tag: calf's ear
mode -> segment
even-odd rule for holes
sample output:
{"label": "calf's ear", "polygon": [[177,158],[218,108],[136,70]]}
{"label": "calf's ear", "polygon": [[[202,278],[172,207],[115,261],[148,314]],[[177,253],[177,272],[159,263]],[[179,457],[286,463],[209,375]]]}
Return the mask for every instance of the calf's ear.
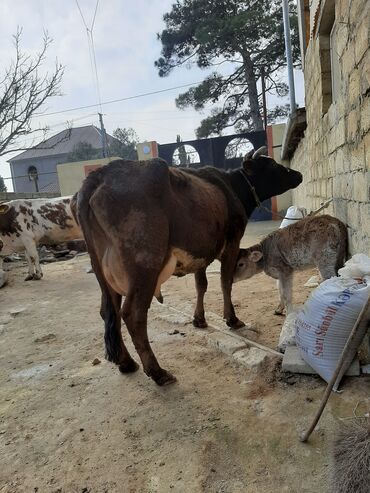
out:
{"label": "calf's ear", "polygon": [[263,256],[262,252],[260,251],[252,251],[249,255],[249,260],[253,262],[258,262]]}
{"label": "calf's ear", "polygon": [[7,204],[0,204],[0,214],[5,214],[7,211],[8,213],[9,207]]}

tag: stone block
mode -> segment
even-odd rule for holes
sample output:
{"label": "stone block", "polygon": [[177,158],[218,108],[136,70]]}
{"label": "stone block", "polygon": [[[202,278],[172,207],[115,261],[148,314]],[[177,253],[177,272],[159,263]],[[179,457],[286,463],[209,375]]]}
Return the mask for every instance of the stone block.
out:
{"label": "stone block", "polygon": [[[359,209],[361,221],[362,230],[367,233],[370,231],[370,206],[368,202],[367,202],[359,204]],[[368,247],[365,249],[363,253],[369,253],[370,242],[370,238],[367,238]],[[370,192],[370,190],[367,191]],[[370,196],[369,199],[370,201]]]}
{"label": "stone block", "polygon": [[361,94],[364,95],[368,93],[368,90],[370,86],[370,49],[369,49],[362,60],[360,68],[361,75],[360,88]]}
{"label": "stone block", "polygon": [[[341,64],[342,80],[345,81],[348,76],[353,69],[355,65],[355,58],[354,43],[349,43],[341,58]],[[345,87],[342,88],[345,90]]]}
{"label": "stone block", "polygon": [[347,129],[347,140],[348,142],[352,142],[356,140],[358,136],[359,132],[359,111],[356,109],[351,111],[348,115],[346,119]]}
{"label": "stone block", "polygon": [[347,173],[343,175],[341,175],[341,197],[351,200],[353,195],[353,177],[351,173]]}
{"label": "stone block", "polygon": [[366,173],[361,172],[357,172],[353,174],[353,199],[360,202],[367,202],[368,198],[368,176],[367,176],[370,172]]}
{"label": "stone block", "polygon": [[370,94],[368,97],[364,98],[364,99],[360,107],[360,131],[361,135],[363,135],[367,133],[370,129]]}
{"label": "stone block", "polygon": [[363,143],[365,148],[365,161],[366,167],[369,171],[370,169],[370,132],[368,132],[364,137],[363,139]]}
{"label": "stone block", "polygon": [[366,168],[365,147],[364,143],[360,142],[351,152],[350,156],[351,168],[352,171],[356,171],[363,170]]}
{"label": "stone block", "polygon": [[[294,373],[307,374],[317,374],[317,372],[307,363],[303,360],[300,354],[299,350],[297,346],[288,346],[285,351],[282,363],[282,370],[286,372]],[[347,376],[356,376],[360,375],[360,366],[357,357],[352,363],[346,373]]]}
{"label": "stone block", "polygon": [[370,35],[369,37],[370,32],[369,27],[369,16],[365,15],[362,19],[360,26],[356,30],[356,42],[354,43],[355,53],[355,61],[356,65],[359,64],[366,51],[369,49],[369,41]]}
{"label": "stone block", "polygon": [[348,89],[347,95],[350,106],[354,106],[358,100],[360,95],[360,73],[359,71],[356,67],[350,74],[349,78]]}
{"label": "stone block", "polygon": [[258,370],[266,359],[269,357],[269,353],[258,348],[252,347],[249,349],[245,349],[237,351],[233,355],[233,359],[238,363],[246,367],[251,370]]}
{"label": "stone block", "polygon": [[207,342],[209,346],[214,348],[226,354],[231,355],[236,351],[246,347],[246,344],[233,337],[223,333],[215,332],[207,335]]}
{"label": "stone block", "polygon": [[359,226],[360,221],[359,208],[359,202],[349,201],[347,207],[347,213],[348,223],[350,227],[354,230],[357,230]]}

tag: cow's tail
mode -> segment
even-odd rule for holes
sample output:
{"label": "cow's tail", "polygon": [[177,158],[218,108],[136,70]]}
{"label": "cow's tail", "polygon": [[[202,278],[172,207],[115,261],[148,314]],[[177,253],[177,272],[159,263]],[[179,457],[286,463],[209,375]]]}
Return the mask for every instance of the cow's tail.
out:
{"label": "cow's tail", "polygon": [[74,219],[78,226],[80,226],[77,213],[77,202],[78,192],[74,194],[70,202],[70,208]]}
{"label": "cow's tail", "polygon": [[116,329],[120,324],[120,316],[119,312],[121,299],[119,295],[115,295],[109,287],[104,275],[98,255],[96,250],[94,232],[101,230],[101,227],[96,219],[90,203],[92,197],[102,182],[100,169],[88,175],[83,184],[79,192],[72,198],[76,200],[73,213],[84,234],[87,250],[90,256],[92,268],[99,283],[102,292],[101,307],[100,313],[105,325],[105,335],[106,359],[117,364],[121,364],[122,354],[122,341],[119,330]]}

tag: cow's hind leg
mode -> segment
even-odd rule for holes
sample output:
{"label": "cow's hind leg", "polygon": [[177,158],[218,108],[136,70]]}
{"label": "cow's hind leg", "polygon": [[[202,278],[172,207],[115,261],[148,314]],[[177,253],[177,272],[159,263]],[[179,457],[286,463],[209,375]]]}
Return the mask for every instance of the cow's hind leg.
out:
{"label": "cow's hind leg", "polygon": [[168,372],[160,367],[149,343],[147,332],[147,313],[151,303],[158,277],[158,273],[152,270],[137,268],[133,281],[130,285],[130,288],[123,305],[122,310],[122,317],[125,322],[133,342],[142,362],[145,373],[150,377],[159,385],[166,385],[175,382],[176,378]]}
{"label": "cow's hind leg", "polygon": [[125,373],[131,373],[136,371],[139,367],[139,366],[131,357],[122,339],[120,310],[121,306],[122,296],[105,287],[102,290],[101,309],[100,313],[105,325],[105,334],[104,334],[106,353],[106,359],[118,365],[120,372]]}
{"label": "cow's hind leg", "polygon": [[208,284],[206,273],[206,268],[201,269],[195,273],[195,280],[197,295],[197,301],[193,321],[193,325],[198,328],[207,328],[207,323],[205,318],[204,305],[204,296],[207,290]]}

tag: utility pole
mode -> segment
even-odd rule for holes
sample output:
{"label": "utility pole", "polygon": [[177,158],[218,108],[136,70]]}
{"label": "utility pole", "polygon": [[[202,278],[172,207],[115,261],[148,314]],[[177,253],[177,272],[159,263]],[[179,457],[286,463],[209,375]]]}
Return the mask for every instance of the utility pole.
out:
{"label": "utility pole", "polygon": [[102,113],[98,113],[99,117],[101,133],[102,147],[102,157],[104,158],[108,157],[107,147],[107,143],[106,134],[103,122],[103,118]]}
{"label": "utility pole", "polygon": [[265,76],[265,70],[263,66],[262,65],[261,72],[261,80],[262,94],[263,112],[264,128],[266,132],[267,126],[267,110],[266,95]]}
{"label": "utility pole", "polygon": [[288,0],[282,0],[284,31],[286,55],[288,74],[288,79],[290,102],[290,112],[291,114],[295,112],[296,108],[295,91],[294,82],[293,65],[292,58],[291,37],[290,32],[289,13],[289,9]]}

